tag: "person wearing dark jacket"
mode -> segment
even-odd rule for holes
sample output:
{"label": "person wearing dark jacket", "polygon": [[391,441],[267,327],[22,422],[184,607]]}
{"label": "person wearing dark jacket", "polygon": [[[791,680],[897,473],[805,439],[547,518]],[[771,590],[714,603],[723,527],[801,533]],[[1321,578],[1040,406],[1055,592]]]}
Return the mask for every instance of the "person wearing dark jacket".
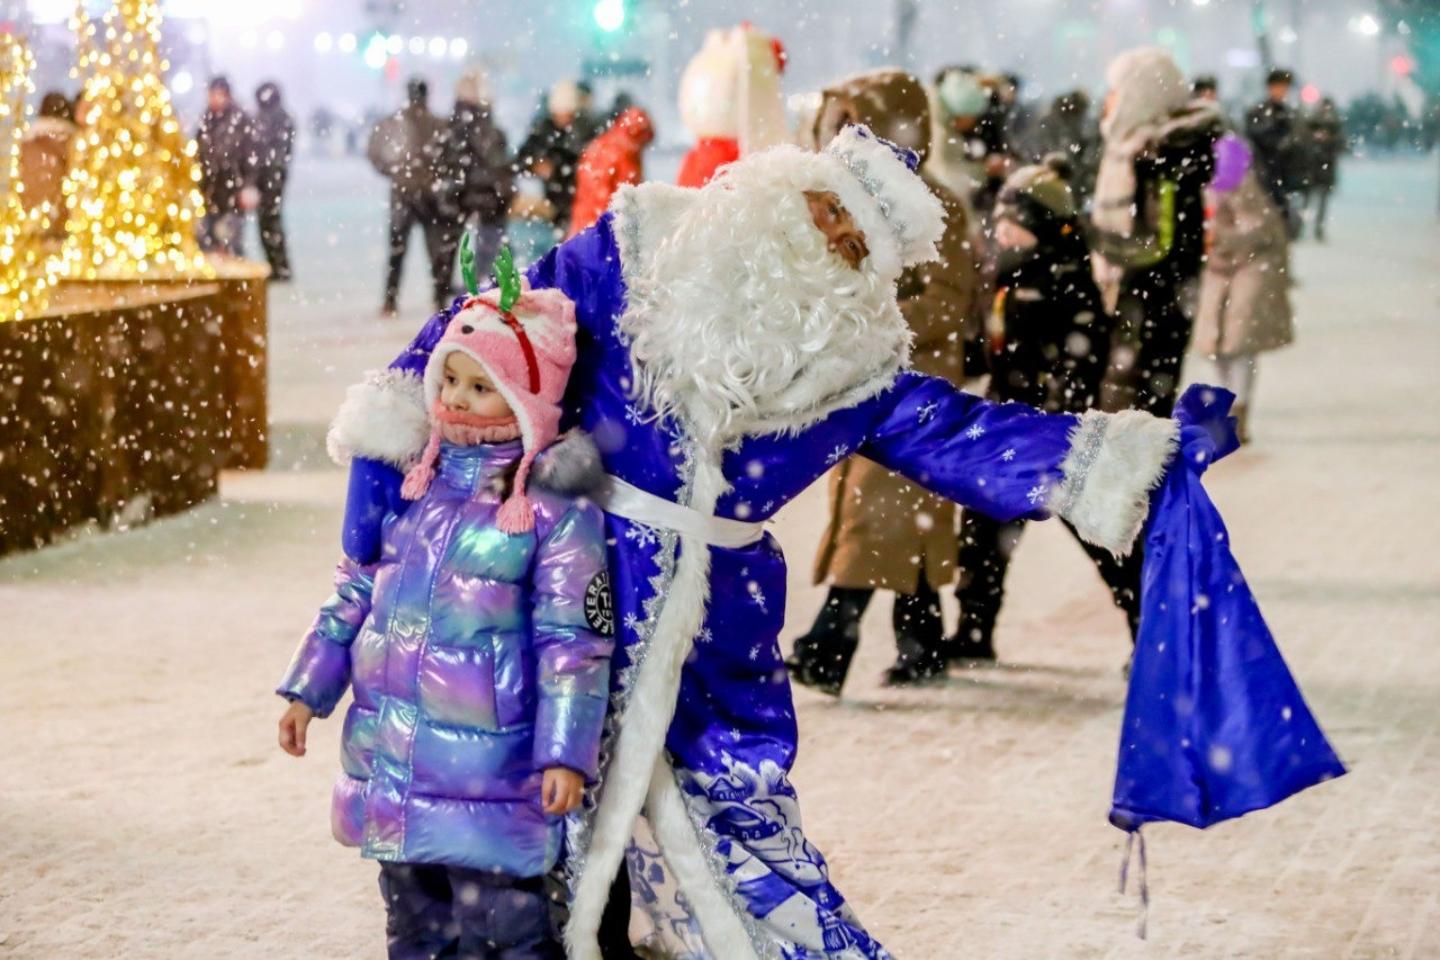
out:
{"label": "person wearing dark jacket", "polygon": [[[1169,53],[1159,47],[1132,49],[1114,59],[1107,70],[1108,90],[1101,127],[1104,144],[1089,231],[1093,271],[1105,311],[1114,317],[1110,360],[1102,390],[1102,406],[1110,411],[1131,407],[1162,417],[1171,417],[1176,401],[1182,364],[1190,340],[1194,304],[1205,256],[1205,189],[1215,169],[1214,146],[1224,129],[1223,115],[1214,103],[1190,99],[1190,85]],[[1142,554],[1139,548],[1120,560],[1104,551],[1087,548],[1116,602],[1126,613],[1132,635],[1138,627]]]}
{"label": "person wearing dark jacket", "polygon": [[1082,209],[1093,191],[1100,153],[1098,130],[1092,117],[1090,98],[1084,90],[1077,89],[1056,97],[1048,111],[1038,125],[1036,140],[1042,157],[1058,153],[1068,159],[1072,172],[1068,180],[1077,205]]}
{"label": "person wearing dark jacket", "polygon": [[295,139],[295,123],[283,106],[280,89],[275,82],[265,82],[256,91],[257,109],[253,123],[255,151],[254,181],[259,193],[258,213],[261,242],[270,267],[272,280],[287,281],[292,278],[282,217],[283,196],[293,155]]}
{"label": "person wearing dark jacket", "polygon": [[377,124],[369,138],[368,157],[377,171],[391,180],[389,212],[389,254],[383,313],[397,315],[401,270],[411,234],[417,223],[422,229],[430,262],[435,307],[440,310],[448,306],[452,291],[452,250],[448,248],[443,176],[441,166],[446,130],[446,123],[428,109],[428,83],[419,77],[409,80],[406,107]]}
{"label": "person wearing dark jacket", "polygon": [[560,81],[548,93],[545,112],[536,119],[515,157],[517,168],[529,173],[541,181],[548,206],[549,218],[558,238],[565,236],[570,220],[576,187],[576,178],[580,155],[584,147],[575,128],[580,102],[580,95],[576,84],[570,81]]}
{"label": "person wearing dark jacket", "polygon": [[1310,144],[1309,156],[1311,168],[1307,181],[1308,202],[1313,200],[1315,205],[1314,224],[1315,238],[1319,241],[1326,240],[1326,224],[1329,198],[1337,183],[1339,161],[1345,150],[1345,137],[1342,118],[1334,100],[1326,96],[1306,123],[1306,131]]}
{"label": "person wearing dark jacket", "polygon": [[[1023,167],[1007,178],[998,197],[993,219],[999,266],[989,331],[991,359],[990,400],[1026,403],[1047,412],[1079,414],[1096,406],[1109,352],[1110,323],[1093,278],[1090,254],[1070,178],[1074,168],[1062,154],[1051,154],[1042,164]],[[949,661],[994,661],[993,632],[1001,608],[1010,557],[1024,527],[1024,521],[1001,523],[966,509],[961,517],[957,596],[960,606],[959,628],[946,651]]]}
{"label": "person wearing dark jacket", "polygon": [[463,74],[456,86],[456,100],[446,133],[442,158],[442,171],[446,186],[446,265],[453,264],[460,237],[464,230],[473,228],[475,261],[478,274],[482,276],[488,273],[502,243],[514,189],[514,178],[505,134],[494,120],[484,73],[477,68]]}
{"label": "person wearing dark jacket", "polygon": [[243,251],[243,207],[244,191],[249,182],[255,156],[254,129],[250,118],[234,101],[228,79],[216,76],[209,84],[206,110],[196,134],[199,161],[202,173],[202,194],[205,206],[198,237],[201,248],[207,252],[220,252],[240,257]]}
{"label": "person wearing dark jacket", "polygon": [[1290,203],[1290,194],[1300,188],[1304,175],[1300,123],[1288,100],[1293,81],[1293,75],[1287,70],[1275,69],[1268,74],[1266,99],[1252,108],[1246,115],[1245,134],[1254,149],[1256,168],[1263,185],[1284,215],[1294,237],[1298,233],[1299,220]]}
{"label": "person wearing dark jacket", "polygon": [[1111,409],[1133,406],[1165,418],[1171,414],[1177,391],[1181,364],[1190,338],[1190,306],[1205,254],[1205,189],[1214,171],[1213,145],[1223,131],[1223,118],[1215,104],[1189,99],[1190,86],[1167,51],[1153,47],[1130,50],[1113,61],[1108,72],[1110,88],[1101,125],[1104,149],[1098,174],[1090,234],[1096,282],[1118,324],[1106,404]]}

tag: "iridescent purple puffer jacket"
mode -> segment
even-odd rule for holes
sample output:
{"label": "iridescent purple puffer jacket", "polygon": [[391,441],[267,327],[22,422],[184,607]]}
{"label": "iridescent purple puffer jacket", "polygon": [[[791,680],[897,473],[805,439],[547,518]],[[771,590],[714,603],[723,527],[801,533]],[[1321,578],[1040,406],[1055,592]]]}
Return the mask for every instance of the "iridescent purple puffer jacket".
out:
{"label": "iridescent purple puffer jacket", "polygon": [[527,877],[548,872],[560,853],[563,820],[545,815],[540,800],[542,770],[561,765],[595,778],[600,734],[607,703],[613,629],[601,512],[593,505],[531,485],[537,528],[530,534],[507,536],[494,524],[504,475],[522,453],[517,442],[441,448],[436,480],[423,498],[386,516],[379,562],[363,567],[346,560],[337,568],[336,589],[302,642],[277,692],[327,716],[350,685],[355,696],[344,722],[341,775],[334,789],[332,823],[335,838],[374,859],[456,865]]}

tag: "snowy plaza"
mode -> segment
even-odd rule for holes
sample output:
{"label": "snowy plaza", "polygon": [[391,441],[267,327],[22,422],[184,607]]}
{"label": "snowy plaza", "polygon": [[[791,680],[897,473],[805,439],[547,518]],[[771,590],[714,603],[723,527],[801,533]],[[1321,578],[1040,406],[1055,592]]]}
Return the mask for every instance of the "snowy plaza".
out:
{"label": "snowy plaza", "polygon": [[[999,666],[953,671],[941,685],[884,689],[878,675],[893,656],[887,598],[867,612],[857,666],[839,701],[797,688],[801,750],[794,774],[809,837],[828,855],[834,880],[872,932],[898,957],[1423,960],[1440,957],[1440,523],[1434,476],[1440,472],[1440,240],[1434,155],[1350,161],[1336,198],[1330,242],[1295,245],[1297,344],[1265,360],[1251,444],[1205,477],[1281,649],[1350,773],[1267,809],[1203,832],[1167,823],[1147,828],[1150,898],[1148,940],[1136,938],[1137,895],[1115,889],[1126,836],[1106,823],[1129,649],[1124,623],[1089,563],[1058,524],[1032,524],[1018,552],[996,641]],[[325,823],[341,728],[338,716],[312,726],[310,755],[298,762],[275,749],[276,678],[330,586],[347,477],[325,454],[325,430],[349,383],[389,361],[429,316],[419,252],[412,251],[397,319],[378,317],[385,238],[383,184],[359,159],[298,160],[288,210],[296,282],[271,288],[271,465],[262,472],[225,474],[218,500],[129,531],[91,532],[0,560],[0,602],[6,610],[0,712],[8,743],[0,785],[0,957],[251,958],[282,956],[381,957],[383,940],[374,864],[334,844]],[[827,510],[821,483],[782,511],[773,528],[790,561],[784,643],[806,629],[824,596],[808,576]]]}

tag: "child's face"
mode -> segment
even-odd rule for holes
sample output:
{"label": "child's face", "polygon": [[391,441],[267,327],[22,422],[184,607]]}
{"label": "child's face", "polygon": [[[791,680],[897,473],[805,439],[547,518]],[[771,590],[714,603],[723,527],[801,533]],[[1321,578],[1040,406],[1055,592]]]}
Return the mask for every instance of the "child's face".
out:
{"label": "child's face", "polygon": [[1031,231],[1008,219],[1001,219],[995,226],[995,242],[999,248],[1009,250],[1030,250],[1038,245],[1038,239]]}
{"label": "child's face", "polygon": [[505,418],[513,416],[513,411],[479,363],[464,353],[452,352],[445,357],[440,394],[440,401],[445,408],[453,412],[461,412],[483,417]]}

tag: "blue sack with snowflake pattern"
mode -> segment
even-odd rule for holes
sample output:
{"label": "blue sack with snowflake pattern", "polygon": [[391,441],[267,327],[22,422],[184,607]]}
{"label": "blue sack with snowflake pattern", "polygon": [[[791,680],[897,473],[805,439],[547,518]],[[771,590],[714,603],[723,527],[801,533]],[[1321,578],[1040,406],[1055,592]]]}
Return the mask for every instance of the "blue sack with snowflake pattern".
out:
{"label": "blue sack with snowflake pattern", "polygon": [[1154,496],[1145,542],[1141,617],[1124,715],[1111,822],[1128,832],[1156,820],[1172,820],[1200,828],[1274,804],[1299,791],[1346,772],[1308,708],[1271,635],[1230,548],[1226,528],[1199,480],[1206,467],[1239,447],[1228,415],[1234,396],[1214,387],[1192,387],[1181,400],[1175,415],[1181,426],[1181,450]]}

